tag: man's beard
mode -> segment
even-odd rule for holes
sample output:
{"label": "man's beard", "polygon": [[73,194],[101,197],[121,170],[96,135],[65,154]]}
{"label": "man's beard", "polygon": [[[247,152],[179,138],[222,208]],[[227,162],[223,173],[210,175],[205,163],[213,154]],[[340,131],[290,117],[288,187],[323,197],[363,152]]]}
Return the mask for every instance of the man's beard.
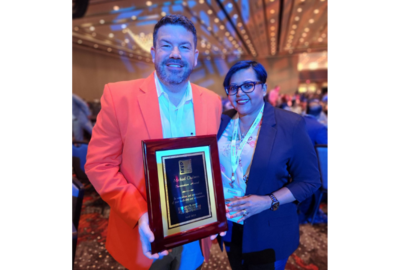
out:
{"label": "man's beard", "polygon": [[[193,70],[193,68],[189,67],[187,63],[181,60],[168,59],[163,61],[160,65],[155,65],[155,70],[156,68],[157,75],[162,82],[172,85],[178,85],[182,83],[183,81],[187,80]],[[167,64],[177,64],[182,65],[183,72],[183,74],[179,75],[182,71],[167,71]]]}

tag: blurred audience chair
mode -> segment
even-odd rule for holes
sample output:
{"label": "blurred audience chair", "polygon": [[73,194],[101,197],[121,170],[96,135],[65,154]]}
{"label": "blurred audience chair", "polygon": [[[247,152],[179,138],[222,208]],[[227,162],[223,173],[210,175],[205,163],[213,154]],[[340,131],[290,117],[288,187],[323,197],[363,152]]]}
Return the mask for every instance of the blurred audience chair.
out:
{"label": "blurred audience chair", "polygon": [[77,178],[82,182],[90,183],[89,182],[89,180],[85,172],[84,168],[86,161],[87,150],[88,148],[88,144],[83,142],[73,142],[72,146],[73,166],[73,170]]}
{"label": "blurred audience chair", "polygon": [[83,185],[79,181],[79,180],[73,177],[72,180],[72,223],[73,251],[73,261],[74,261],[77,242],[79,222],[82,206],[84,193],[84,189]]}
{"label": "blurred audience chair", "polygon": [[[86,161],[86,157],[87,153],[88,145],[87,143],[83,142],[74,141],[72,145],[73,151],[73,171],[76,176],[80,182],[84,184],[87,189],[91,189],[93,188],[85,172],[84,168]],[[100,198],[99,198],[92,203],[93,206],[97,206],[101,208],[101,214],[103,214],[106,206],[107,206],[107,203],[105,202]]]}
{"label": "blurred audience chair", "polygon": [[328,184],[328,149],[327,145],[315,145],[315,149],[317,154],[318,159],[319,169],[321,177],[321,182],[322,184],[320,190],[321,190],[320,195],[317,201],[316,206],[313,213],[312,218],[311,224],[315,223],[314,222],[315,217],[319,209],[320,204],[323,196],[325,194],[327,194]]}

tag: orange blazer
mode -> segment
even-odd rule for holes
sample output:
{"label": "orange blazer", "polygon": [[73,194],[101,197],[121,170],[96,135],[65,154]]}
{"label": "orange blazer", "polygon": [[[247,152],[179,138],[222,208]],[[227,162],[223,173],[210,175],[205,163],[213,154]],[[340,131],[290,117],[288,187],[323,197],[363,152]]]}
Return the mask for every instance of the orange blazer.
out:
{"label": "orange blazer", "polygon": [[[153,261],[144,256],[138,231],[138,220],[147,210],[147,206],[141,141],[147,139],[159,139],[163,137],[159,106],[154,77],[154,72],[148,78],[106,84],[101,100],[101,110],[97,117],[96,123],[93,129],[92,138],[89,144],[85,172],[96,190],[100,195],[110,206],[110,212],[107,235],[106,248],[111,255],[126,268],[140,270],[148,269]],[[220,123],[222,108],[220,96],[197,85],[191,84],[193,100],[196,135],[217,134]],[[201,248],[206,261],[208,260],[210,252],[211,242],[209,238],[201,239]]]}

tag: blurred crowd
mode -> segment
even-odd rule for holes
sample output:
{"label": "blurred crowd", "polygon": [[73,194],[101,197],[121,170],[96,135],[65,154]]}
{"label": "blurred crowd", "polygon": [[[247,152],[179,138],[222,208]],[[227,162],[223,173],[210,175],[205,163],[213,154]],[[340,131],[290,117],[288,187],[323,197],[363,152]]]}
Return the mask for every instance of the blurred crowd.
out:
{"label": "blurred crowd", "polygon": [[[328,123],[328,94],[327,87],[322,88],[321,90],[314,93],[301,93],[297,92],[293,94],[284,94],[280,93],[280,86],[275,86],[272,90],[268,92],[266,98],[269,103],[275,107],[290,111],[305,116],[313,117],[315,119],[320,123],[327,127]],[[222,101],[224,111],[228,110],[233,108],[227,98],[223,98]]]}
{"label": "blurred crowd", "polygon": [[[328,124],[328,92],[326,87],[314,93],[301,93],[297,92],[293,94],[281,94],[279,86],[275,86],[272,90],[268,92],[266,98],[269,103],[276,107],[286,110],[305,116],[306,122],[310,122],[309,118],[316,120],[327,128]],[[73,95],[73,118],[74,140],[81,141],[86,141],[90,140],[91,134],[91,127],[95,124],[97,115],[100,110],[100,102],[97,98],[96,100],[87,102],[75,95]],[[222,97],[223,112],[233,108],[227,97]],[[327,144],[326,139],[321,139],[316,143],[323,144]]]}

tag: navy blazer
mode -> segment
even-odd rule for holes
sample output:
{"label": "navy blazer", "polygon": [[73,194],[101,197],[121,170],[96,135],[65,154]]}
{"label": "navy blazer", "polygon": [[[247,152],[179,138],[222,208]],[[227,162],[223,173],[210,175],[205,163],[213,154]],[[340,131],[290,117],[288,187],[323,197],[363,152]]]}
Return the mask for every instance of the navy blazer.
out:
{"label": "navy blazer", "polygon": [[[255,257],[259,262],[261,257],[264,264],[287,258],[296,250],[299,244],[299,224],[297,210],[297,204],[313,194],[321,186],[317,157],[312,143],[307,133],[303,117],[294,113],[274,107],[265,101],[262,123],[251,166],[245,195],[267,195],[284,187],[288,188],[297,201],[281,205],[277,211],[266,210],[245,220],[243,230],[243,241],[242,250],[244,259],[252,262]],[[222,115],[220,127],[217,135],[218,140],[237,111],[229,110]],[[230,231],[228,231],[227,236],[223,237],[224,241],[230,242]]]}

